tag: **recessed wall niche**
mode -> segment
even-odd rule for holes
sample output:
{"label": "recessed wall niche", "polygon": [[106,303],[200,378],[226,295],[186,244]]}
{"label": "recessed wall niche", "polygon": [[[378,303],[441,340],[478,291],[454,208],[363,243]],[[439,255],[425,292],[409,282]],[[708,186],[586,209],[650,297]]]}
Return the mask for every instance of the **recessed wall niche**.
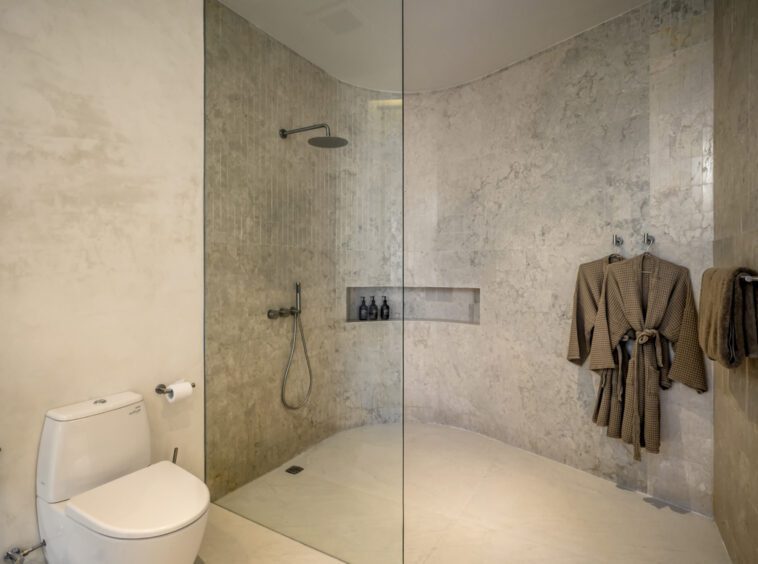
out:
{"label": "recessed wall niche", "polygon": [[366,298],[367,305],[369,305],[371,297],[375,297],[377,306],[381,307],[383,297],[386,296],[390,309],[390,321],[402,319],[461,323],[478,325],[480,321],[480,288],[450,287],[421,287],[373,286],[371,287],[347,287],[346,296],[346,322],[359,322],[359,309],[362,297]]}

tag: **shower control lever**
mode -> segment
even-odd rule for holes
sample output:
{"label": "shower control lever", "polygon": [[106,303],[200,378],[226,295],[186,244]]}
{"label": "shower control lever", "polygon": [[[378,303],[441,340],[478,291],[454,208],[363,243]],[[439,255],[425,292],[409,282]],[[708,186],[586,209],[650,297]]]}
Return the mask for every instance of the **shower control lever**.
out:
{"label": "shower control lever", "polygon": [[272,320],[283,317],[287,317],[299,313],[298,308],[293,307],[291,308],[269,309],[267,313],[267,317]]}

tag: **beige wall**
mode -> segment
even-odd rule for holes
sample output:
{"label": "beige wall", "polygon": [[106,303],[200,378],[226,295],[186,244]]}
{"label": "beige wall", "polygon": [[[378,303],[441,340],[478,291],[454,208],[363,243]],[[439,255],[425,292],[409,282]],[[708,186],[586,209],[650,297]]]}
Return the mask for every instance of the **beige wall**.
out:
{"label": "beige wall", "polygon": [[657,237],[652,251],[663,258],[689,267],[696,287],[703,269],[712,263],[712,38],[712,5],[701,0],[655,1],[484,79],[439,92],[405,96],[405,283],[409,286],[481,287],[480,325],[405,321],[405,418],[469,428],[703,513],[711,512],[712,470],[712,393],[700,395],[680,384],[662,394],[662,454],[645,456],[642,462],[634,462],[630,446],[609,438],[591,420],[598,377],[565,361],[571,302],[578,264],[610,253],[612,233],[623,235],[627,257],[640,252],[645,230]]}
{"label": "beige wall", "polygon": [[[128,2],[12,0],[0,5],[0,250],[0,449],[0,549],[36,541],[35,492],[36,451],[45,411],[53,407],[124,390],[135,390],[146,398],[153,435],[153,459],[168,459],[174,446],[180,447],[179,463],[202,478],[203,448],[202,266],[203,262],[202,187],[203,167],[203,67],[202,2],[198,0],[132,0]],[[199,385],[191,400],[169,407],[151,392],[156,384],[186,377]]]}
{"label": "beige wall", "polygon": [[[715,227],[714,259],[717,266],[746,266],[758,270],[758,4],[753,0],[725,0],[716,2],[715,21],[715,166],[714,203]],[[736,564],[752,564],[758,561],[758,400],[758,359],[749,359],[733,371],[716,364],[715,437],[715,474],[714,505],[715,517],[731,557]]]}

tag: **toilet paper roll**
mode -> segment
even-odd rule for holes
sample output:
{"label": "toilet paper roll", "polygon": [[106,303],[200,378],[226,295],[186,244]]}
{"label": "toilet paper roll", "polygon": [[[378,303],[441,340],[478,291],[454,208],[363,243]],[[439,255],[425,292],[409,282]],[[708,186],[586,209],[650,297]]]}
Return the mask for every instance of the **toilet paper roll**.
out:
{"label": "toilet paper roll", "polygon": [[172,403],[183,400],[191,396],[193,392],[193,388],[191,382],[182,381],[176,382],[167,386],[167,392],[165,396],[168,402]]}

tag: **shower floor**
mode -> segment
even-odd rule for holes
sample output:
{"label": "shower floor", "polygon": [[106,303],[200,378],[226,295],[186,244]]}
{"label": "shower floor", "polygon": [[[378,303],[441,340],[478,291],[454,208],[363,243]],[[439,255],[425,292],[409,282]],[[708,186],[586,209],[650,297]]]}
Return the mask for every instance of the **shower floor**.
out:
{"label": "shower floor", "polygon": [[[726,564],[730,562],[714,522],[696,513],[682,513],[646,502],[644,495],[616,488],[614,483],[471,432],[437,425],[407,424],[405,428],[405,563],[567,563],[648,562]],[[401,538],[401,429],[399,425],[379,425],[352,429],[332,436],[281,467],[218,500],[220,506],[354,564],[400,562]],[[206,564],[256,561],[255,545],[236,544],[245,547],[238,560],[227,548],[223,556],[210,548],[222,545],[215,537],[224,534],[228,548],[230,532],[216,522],[231,517],[220,510],[212,514],[201,556]],[[308,550],[294,543],[288,549],[282,544],[282,562],[292,562],[290,550]],[[277,562],[269,543],[261,542],[267,549],[265,562]],[[305,468],[294,476],[283,471],[292,464]],[[332,561],[313,551],[313,561]],[[262,529],[264,535],[279,536]]]}

